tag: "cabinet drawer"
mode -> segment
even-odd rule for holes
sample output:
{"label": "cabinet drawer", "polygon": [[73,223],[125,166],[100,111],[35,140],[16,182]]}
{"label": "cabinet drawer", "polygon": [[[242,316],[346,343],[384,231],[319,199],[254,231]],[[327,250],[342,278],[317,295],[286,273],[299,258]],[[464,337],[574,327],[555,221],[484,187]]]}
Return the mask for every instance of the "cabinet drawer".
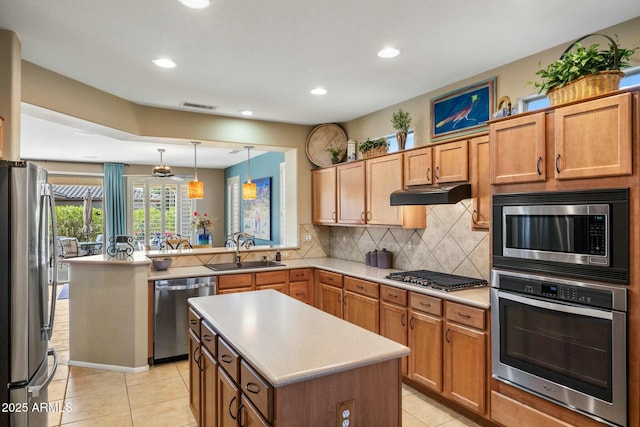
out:
{"label": "cabinet drawer", "polygon": [[213,330],[213,328],[209,327],[205,322],[201,322],[201,341],[204,346],[208,349],[211,354],[215,357],[217,356],[216,347],[216,340],[217,334]]}
{"label": "cabinet drawer", "polygon": [[242,392],[246,395],[264,417],[270,422],[273,420],[273,387],[268,383],[258,374],[243,360],[241,363],[240,372],[240,383]]}
{"label": "cabinet drawer", "polygon": [[304,281],[309,280],[309,269],[293,269],[289,271],[289,280],[292,281]]}
{"label": "cabinet drawer", "polygon": [[222,275],[218,276],[217,285],[218,289],[225,289],[245,287],[252,287],[252,273],[244,273],[242,274]]}
{"label": "cabinet drawer", "polygon": [[277,270],[279,271],[260,272],[255,274],[255,281],[256,285],[279,284],[286,283],[286,270]]}
{"label": "cabinet drawer", "polygon": [[231,347],[222,337],[218,336],[218,360],[219,364],[229,375],[236,383],[238,383],[239,373],[239,355]]}
{"label": "cabinet drawer", "polygon": [[342,283],[343,276],[340,274],[330,272],[322,270],[318,270],[318,276],[319,282],[331,285],[336,287],[343,288],[343,281]]}
{"label": "cabinet drawer", "polygon": [[379,284],[354,278],[350,277],[344,277],[344,285],[345,289],[355,293],[357,293],[374,298],[379,298]]}
{"label": "cabinet drawer", "polygon": [[447,301],[446,306],[446,319],[449,321],[455,322],[476,328],[476,329],[485,330],[485,312],[484,310]]}
{"label": "cabinet drawer", "polygon": [[411,291],[410,298],[410,304],[411,308],[420,311],[434,315],[438,316],[442,316],[442,300],[438,298],[416,293]]}
{"label": "cabinet drawer", "polygon": [[189,329],[191,329],[199,340],[200,338],[201,333],[200,329],[201,321],[200,323],[200,318],[199,314],[195,312],[192,308],[189,308],[188,313],[188,321]]}
{"label": "cabinet drawer", "polygon": [[380,285],[380,298],[381,300],[406,307],[407,305],[407,300],[408,292],[405,290],[383,285]]}
{"label": "cabinet drawer", "polygon": [[518,425],[522,427],[535,427],[539,426],[556,427],[569,427],[573,426],[536,409],[494,391],[491,391],[491,419],[505,425]]}
{"label": "cabinet drawer", "polygon": [[309,299],[308,282],[290,282],[290,296],[303,302],[308,303]]}

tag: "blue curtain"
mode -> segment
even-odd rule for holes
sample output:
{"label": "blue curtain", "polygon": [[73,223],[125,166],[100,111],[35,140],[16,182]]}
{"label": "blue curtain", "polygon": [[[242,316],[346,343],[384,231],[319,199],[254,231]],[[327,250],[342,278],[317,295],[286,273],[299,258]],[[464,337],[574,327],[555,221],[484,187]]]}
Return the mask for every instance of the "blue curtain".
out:
{"label": "blue curtain", "polygon": [[104,207],[104,211],[106,227],[106,242],[110,242],[109,237],[120,235],[126,235],[126,194],[124,174],[124,164],[114,163],[104,163],[104,190],[105,194]]}

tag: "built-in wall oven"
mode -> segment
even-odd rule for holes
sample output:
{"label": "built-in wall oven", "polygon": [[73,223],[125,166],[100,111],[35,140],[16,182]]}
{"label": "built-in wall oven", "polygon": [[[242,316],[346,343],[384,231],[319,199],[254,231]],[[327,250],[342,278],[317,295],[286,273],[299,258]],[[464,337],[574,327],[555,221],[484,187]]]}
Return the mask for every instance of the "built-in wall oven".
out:
{"label": "built-in wall oven", "polygon": [[627,287],[629,279],[629,190],[619,189],[493,195],[491,303],[492,321],[492,372],[494,378],[552,401],[609,425],[627,426]]}

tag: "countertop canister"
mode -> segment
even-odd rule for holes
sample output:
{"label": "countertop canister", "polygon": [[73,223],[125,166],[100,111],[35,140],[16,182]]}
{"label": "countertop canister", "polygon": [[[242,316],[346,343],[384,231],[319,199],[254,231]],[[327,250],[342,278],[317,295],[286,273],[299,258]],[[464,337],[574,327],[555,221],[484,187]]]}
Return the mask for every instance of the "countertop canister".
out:
{"label": "countertop canister", "polygon": [[391,268],[391,265],[392,253],[386,250],[386,248],[383,248],[383,250],[377,252],[377,267],[380,268],[387,269]]}

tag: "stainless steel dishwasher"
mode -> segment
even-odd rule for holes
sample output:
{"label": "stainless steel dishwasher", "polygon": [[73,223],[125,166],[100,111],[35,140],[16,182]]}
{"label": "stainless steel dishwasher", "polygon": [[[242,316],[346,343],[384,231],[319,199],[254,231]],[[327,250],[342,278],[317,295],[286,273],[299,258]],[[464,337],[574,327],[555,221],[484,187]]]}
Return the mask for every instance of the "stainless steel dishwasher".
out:
{"label": "stainless steel dishwasher", "polygon": [[187,299],[193,297],[215,295],[216,283],[215,275],[206,277],[184,278],[165,280],[158,280],[154,282],[155,287],[154,298],[154,362],[165,362],[188,358],[188,306]]}

